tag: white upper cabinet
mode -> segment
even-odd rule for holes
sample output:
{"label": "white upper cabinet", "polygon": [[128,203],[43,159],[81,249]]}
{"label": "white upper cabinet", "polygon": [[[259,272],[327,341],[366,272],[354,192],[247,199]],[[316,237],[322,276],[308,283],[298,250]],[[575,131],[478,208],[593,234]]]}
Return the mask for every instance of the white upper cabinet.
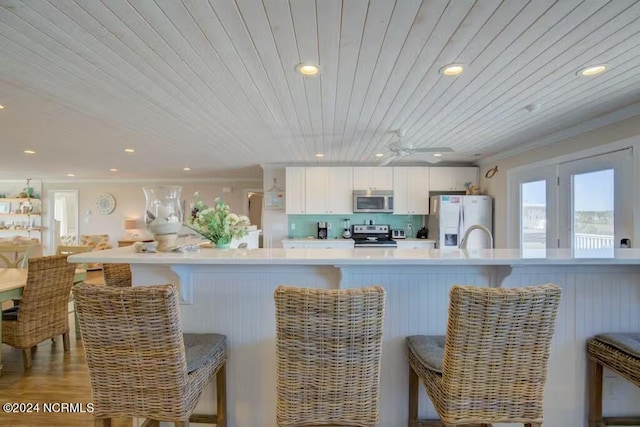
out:
{"label": "white upper cabinet", "polygon": [[462,191],[466,190],[464,184],[470,182],[474,185],[479,186],[479,167],[429,167],[429,191]]}
{"label": "white upper cabinet", "polygon": [[393,167],[394,214],[411,215],[415,214],[424,215],[428,215],[429,211],[429,171],[430,167]]}
{"label": "white upper cabinet", "polygon": [[393,190],[393,168],[389,167],[353,167],[353,190]]}
{"label": "white upper cabinet", "polygon": [[306,204],[306,214],[349,214],[353,213],[352,204],[352,167],[308,167],[306,171],[305,196]]}
{"label": "white upper cabinet", "polygon": [[285,175],[286,183],[285,201],[286,203],[285,210],[287,214],[305,214],[305,171],[306,167],[287,167]]}

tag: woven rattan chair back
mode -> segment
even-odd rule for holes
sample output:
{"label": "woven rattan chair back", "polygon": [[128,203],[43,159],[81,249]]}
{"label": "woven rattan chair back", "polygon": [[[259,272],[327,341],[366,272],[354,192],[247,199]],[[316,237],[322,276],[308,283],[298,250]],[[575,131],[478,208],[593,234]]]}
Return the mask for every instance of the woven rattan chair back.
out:
{"label": "woven rattan chair back", "polygon": [[25,368],[31,367],[30,348],[41,342],[59,335],[63,335],[65,351],[69,349],[69,340],[68,305],[75,269],[73,264],[68,263],[65,255],[50,256],[33,258],[29,261],[27,279],[20,304],[18,308],[16,320],[4,321],[2,325],[3,329],[2,341],[7,344],[23,350],[23,355]]}
{"label": "woven rattan chair back", "polygon": [[0,245],[0,267],[9,268],[27,268],[29,259],[36,246],[32,244],[28,244],[26,245]]}
{"label": "woven rattan chair back", "polygon": [[471,286],[453,286],[450,292],[449,313],[442,369],[442,396],[432,399],[442,419],[457,419],[459,424],[466,422],[529,422],[542,420],[543,389],[546,379],[547,365],[561,291],[557,285],[517,288],[487,288]]}
{"label": "woven rattan chair back", "polygon": [[109,286],[118,287],[132,287],[132,276],[130,266],[129,264],[103,264],[103,274],[105,285]]}
{"label": "woven rattan chair back", "polygon": [[277,349],[277,421],[279,426],[318,425],[333,424],[337,425],[366,426],[375,425],[379,417],[379,379],[385,292],[380,286],[342,290],[322,290],[279,286],[275,292]]}
{"label": "woven rattan chair back", "polygon": [[183,341],[177,291],[173,285],[135,287],[127,289],[80,284],[74,287],[74,295],[92,387],[95,417],[100,418],[124,416],[137,417],[151,417],[158,420],[186,419],[198,400],[189,395],[187,367]]}

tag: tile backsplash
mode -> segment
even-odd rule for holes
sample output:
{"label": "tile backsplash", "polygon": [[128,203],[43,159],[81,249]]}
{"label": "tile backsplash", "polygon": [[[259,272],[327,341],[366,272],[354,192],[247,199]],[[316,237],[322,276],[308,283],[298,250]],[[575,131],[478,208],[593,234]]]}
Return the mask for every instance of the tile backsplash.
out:
{"label": "tile backsplash", "polygon": [[[329,234],[329,238],[341,238],[346,218],[350,219],[351,225],[358,224],[365,224],[365,221],[373,220],[375,224],[389,224],[392,229],[404,229],[408,237],[415,237],[418,230],[422,227],[425,216],[419,215],[366,214],[362,213],[357,214],[345,215],[288,215],[288,238],[295,238],[317,237],[317,223],[323,221],[330,224]],[[410,232],[408,225],[412,226]]]}

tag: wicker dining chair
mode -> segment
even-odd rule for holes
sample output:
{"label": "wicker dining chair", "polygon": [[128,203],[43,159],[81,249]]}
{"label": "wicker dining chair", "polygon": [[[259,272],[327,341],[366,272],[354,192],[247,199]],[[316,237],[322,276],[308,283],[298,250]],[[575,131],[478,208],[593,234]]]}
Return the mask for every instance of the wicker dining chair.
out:
{"label": "wicker dining chair", "polygon": [[640,415],[620,417],[602,417],[603,380],[603,367],[608,368],[640,388],[640,333],[607,333],[598,335],[588,340],[587,345],[588,369],[588,427],[599,427],[613,425],[640,425]]}
{"label": "wicker dining chair", "polygon": [[279,426],[340,425],[359,426],[372,426],[377,424],[379,417],[379,395],[380,365],[385,292],[380,286],[341,290],[324,290],[279,286],[274,293],[276,312],[277,387],[277,422]]}
{"label": "wicker dining chair", "polygon": [[132,287],[132,275],[131,273],[130,264],[103,264],[103,276],[105,285],[109,286],[118,287]]}
{"label": "wicker dining chair", "polygon": [[26,284],[19,305],[3,310],[2,315],[2,342],[11,346],[22,350],[24,370],[31,368],[31,349],[41,342],[62,334],[64,351],[69,351],[69,336],[68,305],[75,269],[73,264],[68,263],[64,255],[48,256],[29,259]]}
{"label": "wicker dining chair", "polygon": [[[215,424],[219,427],[226,427],[226,369],[227,349],[226,336],[217,334],[191,334],[182,332],[177,289],[172,285],[148,286],[121,288],[80,284],[73,289],[79,321],[81,326],[93,397],[95,426],[109,426],[112,417],[132,417],[147,418],[145,425],[156,425],[160,421],[174,422],[176,426],[185,426],[189,421]],[[193,411],[201,394],[215,375],[217,415],[194,415]]]}
{"label": "wicker dining chair", "polygon": [[[561,291],[558,285],[548,285],[515,289],[456,286],[451,287],[446,336],[411,336],[407,338],[409,370],[409,426],[442,425],[449,427],[471,424],[490,425],[494,423],[522,423],[528,427],[542,427],[543,409],[543,390],[546,379],[547,364]],[[418,420],[418,393],[419,379],[423,382],[440,420]]]}

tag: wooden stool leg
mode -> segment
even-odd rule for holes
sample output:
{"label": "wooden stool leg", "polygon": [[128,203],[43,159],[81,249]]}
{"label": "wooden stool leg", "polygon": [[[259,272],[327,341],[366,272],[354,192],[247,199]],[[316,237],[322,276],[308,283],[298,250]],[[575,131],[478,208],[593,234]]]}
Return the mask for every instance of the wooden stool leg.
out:
{"label": "wooden stool leg", "polygon": [[24,369],[26,370],[30,368],[32,364],[31,359],[31,348],[23,350],[22,349],[23,363]]}
{"label": "wooden stool leg", "polygon": [[111,418],[106,418],[102,419],[94,419],[94,426],[97,427],[111,427]]}
{"label": "wooden stool leg", "polygon": [[419,380],[418,376],[409,364],[409,416],[408,427],[416,427],[418,426],[419,386]]}
{"label": "wooden stool leg", "polygon": [[217,422],[216,427],[227,427],[226,418],[226,374],[226,363],[224,363],[217,372],[216,377],[216,385],[217,409],[216,416]]}
{"label": "wooden stool leg", "polygon": [[526,422],[525,427],[542,427],[542,423],[527,423]]}
{"label": "wooden stool leg", "polygon": [[603,376],[603,367],[598,363],[588,358],[587,386],[588,388],[588,427],[599,427],[602,422],[602,398]]}
{"label": "wooden stool leg", "polygon": [[64,334],[63,332],[63,347],[64,351],[69,351],[70,347],[70,345],[69,332],[65,332]]}

